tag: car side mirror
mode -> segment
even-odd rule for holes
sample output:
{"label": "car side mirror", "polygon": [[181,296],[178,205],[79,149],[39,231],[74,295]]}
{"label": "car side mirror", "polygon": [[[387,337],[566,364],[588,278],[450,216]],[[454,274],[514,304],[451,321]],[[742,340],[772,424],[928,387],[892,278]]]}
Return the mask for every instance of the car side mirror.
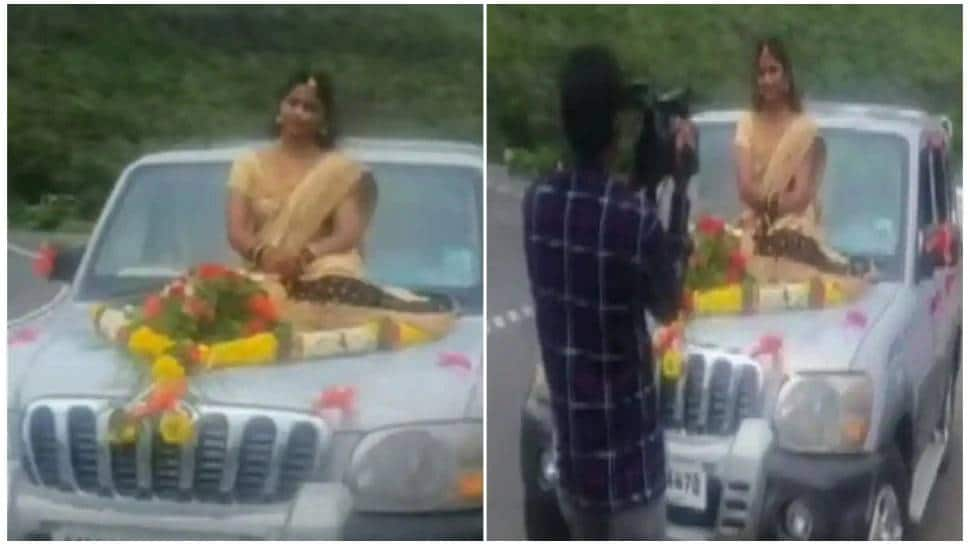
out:
{"label": "car side mirror", "polygon": [[917,240],[917,251],[916,272],[917,280],[921,281],[932,276],[940,264],[937,252],[931,250],[930,247],[933,235],[934,226],[928,226],[919,230]]}
{"label": "car side mirror", "polygon": [[40,249],[34,261],[34,271],[36,275],[48,281],[68,284],[72,283],[79,267],[81,261],[86,250],[87,244],[66,248],[45,244]]}
{"label": "car side mirror", "polygon": [[961,230],[953,224],[927,227],[919,232],[918,241],[919,254],[917,264],[918,278],[921,280],[932,275],[937,268],[949,266],[960,260],[962,251],[962,242]]}

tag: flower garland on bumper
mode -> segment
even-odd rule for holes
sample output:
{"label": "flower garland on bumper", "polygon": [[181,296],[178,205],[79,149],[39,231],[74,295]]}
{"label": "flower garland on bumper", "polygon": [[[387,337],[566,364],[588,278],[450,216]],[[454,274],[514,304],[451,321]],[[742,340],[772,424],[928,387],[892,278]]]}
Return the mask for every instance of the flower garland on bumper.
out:
{"label": "flower garland on bumper", "polygon": [[269,364],[290,351],[293,335],[290,325],[281,319],[276,306],[256,281],[237,271],[215,264],[203,264],[168,285],[158,294],[148,295],[141,308],[122,311],[98,304],[93,310],[94,327],[101,335],[118,344],[135,360],[147,383],[133,399],[111,415],[109,438],[114,443],[129,444],[135,442],[145,425],[158,431],[164,441],[171,444],[184,444],[194,437],[197,414],[185,400],[189,378],[203,372],[224,367]]}
{"label": "flower garland on bumper", "polygon": [[191,377],[207,372],[234,367],[271,365],[284,360],[328,357],[363,353],[383,349],[395,350],[435,340],[439,336],[402,321],[385,319],[340,329],[313,331],[295,331],[292,325],[281,317],[280,309],[255,276],[216,264],[203,264],[165,286],[160,292],[147,296],[140,308],[115,309],[103,304],[96,305],[92,311],[95,330],[103,337],[119,346],[133,359],[143,378],[141,391],[109,417],[109,441],[118,444],[132,444],[144,429],[156,429],[165,442],[179,445],[193,440],[198,416],[186,399]]}

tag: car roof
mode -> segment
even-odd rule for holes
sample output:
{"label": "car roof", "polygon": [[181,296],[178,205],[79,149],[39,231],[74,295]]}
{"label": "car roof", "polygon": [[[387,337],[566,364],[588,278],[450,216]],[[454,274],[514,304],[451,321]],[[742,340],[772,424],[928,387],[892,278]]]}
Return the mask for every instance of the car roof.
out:
{"label": "car roof", "polygon": [[[347,138],[340,141],[338,147],[360,161],[367,163],[381,162],[449,165],[482,168],[483,152],[481,146],[463,142],[442,140],[365,138]],[[271,145],[270,140],[246,140],[234,142],[226,142],[214,145],[188,145],[184,148],[148,154],[139,159],[135,165],[183,162],[229,162],[247,151]]]}
{"label": "car roof", "polygon": [[[908,133],[924,131],[941,131],[943,117],[932,115],[919,109],[902,106],[864,103],[848,103],[817,101],[805,102],[805,109],[821,127],[852,128],[885,132],[901,132]],[[692,118],[698,123],[717,123],[736,122],[746,110],[738,108],[728,109],[709,109],[698,112]]]}

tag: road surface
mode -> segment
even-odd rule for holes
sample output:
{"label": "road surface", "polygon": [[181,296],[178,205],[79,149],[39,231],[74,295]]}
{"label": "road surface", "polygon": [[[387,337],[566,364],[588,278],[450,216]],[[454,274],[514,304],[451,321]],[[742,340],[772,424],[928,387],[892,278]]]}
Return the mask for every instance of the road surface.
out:
{"label": "road surface", "polygon": [[[488,303],[487,366],[488,380],[487,431],[488,435],[487,534],[489,539],[525,539],[519,471],[519,413],[530,383],[534,365],[539,359],[522,250],[521,217],[521,192],[525,185],[525,181],[509,178],[503,168],[490,166],[488,170],[487,204],[488,208]],[[962,540],[962,386],[957,399],[958,407],[951,467],[943,479],[935,485],[924,520],[914,537],[923,540]]]}

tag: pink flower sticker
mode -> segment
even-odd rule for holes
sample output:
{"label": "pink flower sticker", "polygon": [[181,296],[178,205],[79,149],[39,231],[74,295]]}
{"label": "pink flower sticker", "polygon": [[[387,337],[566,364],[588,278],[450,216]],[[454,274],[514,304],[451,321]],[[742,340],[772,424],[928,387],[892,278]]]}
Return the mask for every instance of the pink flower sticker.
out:
{"label": "pink flower sticker", "polygon": [[13,345],[28,344],[36,341],[40,334],[35,329],[27,328],[23,328],[12,333],[8,339],[8,345]]}
{"label": "pink flower sticker", "polygon": [[457,352],[444,352],[439,354],[438,365],[442,367],[447,367],[458,368],[470,371],[472,370],[473,365],[470,359],[464,354]]}
{"label": "pink flower sticker", "polygon": [[945,290],[948,295],[951,292],[957,278],[956,273],[951,273],[946,276],[945,283]]}
{"label": "pink flower sticker", "polygon": [[783,347],[783,340],[781,336],[776,334],[767,334],[762,336],[758,343],[751,352],[751,357],[757,359],[763,356],[770,356],[769,364],[775,371],[783,371],[782,351]]}
{"label": "pink flower sticker", "polygon": [[851,327],[862,329],[866,328],[868,321],[867,315],[861,311],[855,310],[850,310],[846,316],[846,324]]}
{"label": "pink flower sticker", "polygon": [[336,386],[325,389],[314,403],[314,408],[318,411],[325,409],[337,409],[345,413],[354,410],[356,403],[356,389],[351,386]]}
{"label": "pink flower sticker", "polygon": [[930,311],[931,315],[935,316],[938,312],[940,307],[941,297],[940,292],[935,292],[933,296],[930,303]]}

